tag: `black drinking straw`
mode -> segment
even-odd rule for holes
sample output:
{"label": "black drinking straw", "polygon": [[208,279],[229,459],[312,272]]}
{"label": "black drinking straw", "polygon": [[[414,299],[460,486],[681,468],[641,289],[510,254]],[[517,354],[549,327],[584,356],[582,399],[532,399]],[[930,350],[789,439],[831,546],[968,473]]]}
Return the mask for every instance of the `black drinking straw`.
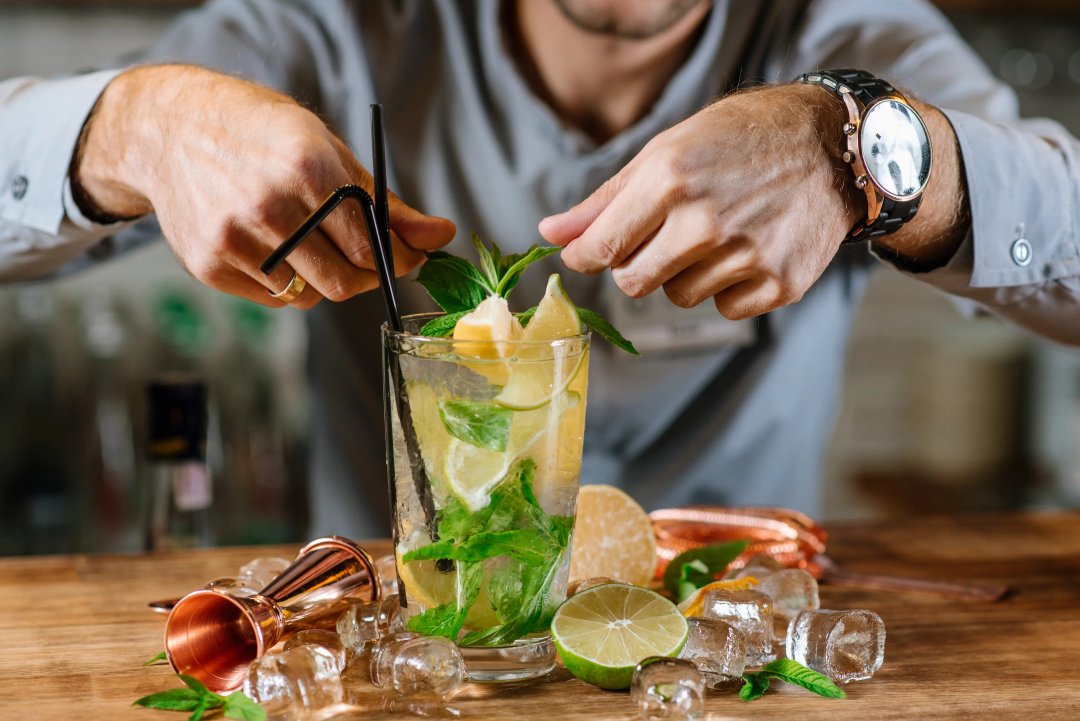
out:
{"label": "black drinking straw", "polygon": [[[387,313],[389,326],[399,334],[404,331],[395,293],[395,276],[389,226],[384,136],[380,104],[372,104],[371,109],[375,200],[360,186],[350,184],[339,187],[284,241],[259,266],[264,275],[273,272],[340,203],[351,197],[360,203]],[[433,541],[437,539],[434,504],[421,452],[417,441],[397,352],[384,346],[385,359],[394,388],[395,407],[401,424],[416,490]],[[392,517],[398,513],[389,404],[384,409],[386,459],[388,468],[389,494]],[[397,541],[397,522],[391,524],[396,547]],[[402,588],[402,605],[407,605]]]}

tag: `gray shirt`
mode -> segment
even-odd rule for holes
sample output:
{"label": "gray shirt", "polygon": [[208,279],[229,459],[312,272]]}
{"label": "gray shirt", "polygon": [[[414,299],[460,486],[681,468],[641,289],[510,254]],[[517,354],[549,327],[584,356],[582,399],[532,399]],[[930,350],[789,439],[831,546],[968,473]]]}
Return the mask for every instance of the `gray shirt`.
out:
{"label": "gray shirt", "polygon": [[[991,76],[935,9],[920,0],[884,3],[850,0],[716,2],[692,53],[645,117],[601,146],[564,125],[530,90],[506,49],[497,1],[217,0],[184,15],[149,54],[147,61],[185,60],[241,75],[296,96],[341,133],[363,164],[369,165],[368,104],[377,101],[386,106],[391,186],[415,208],[455,220],[460,235],[448,249],[465,254],[472,231],[515,252],[537,241],[536,222],[581,200],[634,156],[650,138],[736,86],[785,81],[815,68],[863,68],[944,109],[957,132],[970,193],[973,231],[947,266],[915,277],[1054,339],[1080,345],[1080,258],[1076,218],[1080,188],[1076,141],[1054,122],[1018,119],[1014,96]],[[876,260],[859,248],[843,250],[803,300],[725,336],[743,335],[739,343],[715,341],[698,325],[689,332],[706,340],[695,345],[659,342],[639,359],[598,344],[592,354],[583,481],[621,484],[647,507],[692,503],[785,505],[811,513],[818,511],[822,455],[836,412],[845,348],[854,309]],[[15,79],[0,86],[0,278],[27,278],[61,272],[88,262],[86,252],[108,235],[117,249],[146,237],[135,228],[96,226],[81,215],[72,199],[66,170],[82,123],[112,72],[49,80]],[[308,314],[311,338],[314,531],[366,536],[387,531],[381,412],[378,296],[369,294],[344,303],[324,303]],[[621,299],[607,275],[592,279],[564,273],[570,296],[582,305],[632,320],[637,312],[672,327],[691,317],[709,324],[709,314],[691,316],[659,297],[638,302]],[[540,298],[544,273],[536,269],[514,294],[521,308]],[[414,283],[400,282],[406,309],[431,308]],[[1021,232],[1031,246],[1031,261],[1022,266],[1012,251]]]}

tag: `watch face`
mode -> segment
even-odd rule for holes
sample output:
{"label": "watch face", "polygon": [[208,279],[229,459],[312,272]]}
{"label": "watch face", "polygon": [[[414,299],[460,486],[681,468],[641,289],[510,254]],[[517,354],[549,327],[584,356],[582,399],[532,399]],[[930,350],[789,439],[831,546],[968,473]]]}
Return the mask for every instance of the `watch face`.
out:
{"label": "watch face", "polygon": [[905,200],[920,194],[925,187],[931,169],[931,149],[927,131],[920,117],[915,110],[900,100],[887,98],[870,105],[862,119],[860,133],[860,149],[863,162],[872,182],[887,196],[897,200]]}

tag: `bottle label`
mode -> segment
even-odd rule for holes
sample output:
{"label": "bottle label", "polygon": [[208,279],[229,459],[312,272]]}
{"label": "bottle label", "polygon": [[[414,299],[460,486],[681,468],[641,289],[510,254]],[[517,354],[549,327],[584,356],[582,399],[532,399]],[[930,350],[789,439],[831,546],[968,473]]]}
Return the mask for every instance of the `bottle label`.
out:
{"label": "bottle label", "polygon": [[198,463],[188,463],[176,469],[172,476],[172,489],[175,507],[181,511],[195,511],[209,508],[212,502],[212,490],[210,477],[205,465]]}

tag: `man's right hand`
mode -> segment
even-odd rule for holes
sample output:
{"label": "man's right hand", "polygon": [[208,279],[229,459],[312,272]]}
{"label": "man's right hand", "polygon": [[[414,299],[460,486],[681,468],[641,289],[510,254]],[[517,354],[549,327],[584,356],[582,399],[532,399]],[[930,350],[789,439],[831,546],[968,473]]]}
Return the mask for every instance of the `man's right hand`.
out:
{"label": "man's right hand", "polygon": [[[284,289],[296,271],[309,285],[292,305],[308,309],[325,297],[338,302],[378,286],[372,255],[359,206],[345,202],[269,277],[260,272],[258,264],[308,216],[338,185],[356,183],[372,191],[372,177],[319,118],[288,97],[248,82],[193,66],[167,65],[131,69],[117,76],[102,94],[81,140],[71,172],[76,197],[96,213],[121,218],[156,213],[166,240],[187,270],[205,285],[272,307],[283,305],[267,293]],[[390,194],[389,211],[396,270],[402,276],[423,262],[423,251],[439,248],[451,240],[456,232],[451,221],[422,214]]]}

